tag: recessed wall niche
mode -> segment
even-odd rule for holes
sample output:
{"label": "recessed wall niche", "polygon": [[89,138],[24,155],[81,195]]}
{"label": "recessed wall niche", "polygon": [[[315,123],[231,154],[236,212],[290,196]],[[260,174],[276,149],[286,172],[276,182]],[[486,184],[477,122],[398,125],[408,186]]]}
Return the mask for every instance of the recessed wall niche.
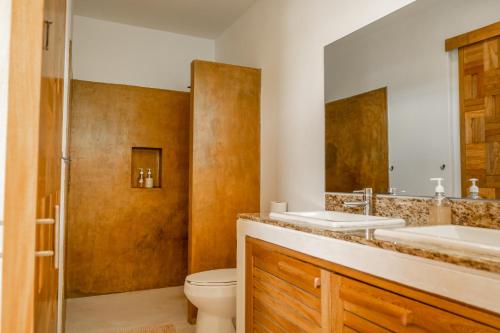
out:
{"label": "recessed wall niche", "polygon": [[144,180],[147,175],[148,169],[151,169],[152,174],[153,178],[153,188],[161,188],[162,160],[162,148],[138,147],[132,147],[131,166],[131,188],[140,188],[138,181],[140,173],[140,168],[144,169]]}

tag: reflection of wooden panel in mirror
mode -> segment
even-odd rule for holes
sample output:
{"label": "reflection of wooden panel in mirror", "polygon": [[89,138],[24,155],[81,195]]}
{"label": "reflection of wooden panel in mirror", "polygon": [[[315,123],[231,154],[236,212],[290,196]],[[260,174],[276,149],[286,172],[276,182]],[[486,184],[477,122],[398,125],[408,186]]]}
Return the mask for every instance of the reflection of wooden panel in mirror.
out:
{"label": "reflection of wooden panel in mirror", "polygon": [[383,88],[340,100],[327,103],[325,113],[326,159],[326,192],[348,192],[366,187],[372,187],[376,193],[385,193],[388,189],[388,154],[387,89]]}
{"label": "reflection of wooden panel in mirror", "polygon": [[467,196],[470,178],[479,178],[480,196],[484,198],[493,199],[500,199],[500,64],[500,37],[498,36],[464,46],[459,49],[459,61],[461,116],[461,138],[462,190],[463,196]]}
{"label": "reflection of wooden panel in mirror", "polygon": [[144,171],[144,177],[146,177],[148,169],[151,169],[152,173],[153,181],[153,188],[161,188],[162,170],[162,149],[160,148],[132,147],[131,166],[131,187],[138,188],[139,169],[142,168]]}

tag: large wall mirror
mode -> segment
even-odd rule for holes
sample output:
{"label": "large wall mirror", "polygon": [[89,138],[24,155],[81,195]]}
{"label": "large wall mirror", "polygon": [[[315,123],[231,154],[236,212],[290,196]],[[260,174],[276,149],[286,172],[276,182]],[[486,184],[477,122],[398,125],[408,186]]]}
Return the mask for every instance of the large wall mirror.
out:
{"label": "large wall mirror", "polygon": [[401,195],[424,196],[432,195],[434,187],[429,178],[444,177],[447,195],[455,197],[467,197],[471,179],[478,179],[481,199],[500,199],[500,0],[417,0],[409,5],[325,47],[325,108],[326,192],[349,192],[370,186],[378,193],[391,193]]}

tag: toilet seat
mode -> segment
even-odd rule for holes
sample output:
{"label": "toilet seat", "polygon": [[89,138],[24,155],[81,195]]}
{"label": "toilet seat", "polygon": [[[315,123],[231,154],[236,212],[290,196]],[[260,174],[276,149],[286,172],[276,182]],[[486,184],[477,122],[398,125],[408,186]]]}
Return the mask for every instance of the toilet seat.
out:
{"label": "toilet seat", "polygon": [[236,268],[230,269],[220,269],[201,272],[192,274],[186,277],[186,282],[192,285],[199,286],[233,286],[237,284],[236,273]]}

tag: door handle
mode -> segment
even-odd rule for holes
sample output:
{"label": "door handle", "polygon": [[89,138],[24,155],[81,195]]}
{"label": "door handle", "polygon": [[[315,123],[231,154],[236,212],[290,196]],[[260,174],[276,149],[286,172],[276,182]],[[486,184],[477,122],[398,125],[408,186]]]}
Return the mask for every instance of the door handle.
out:
{"label": "door handle", "polygon": [[57,270],[59,267],[59,253],[60,251],[59,246],[60,216],[60,207],[59,205],[55,205],[55,216],[54,223],[55,221],[54,230],[54,268]]}
{"label": "door handle", "polygon": [[48,225],[55,224],[55,219],[47,218],[43,218],[41,219],[37,219],[36,222],[37,225]]}
{"label": "door handle", "polygon": [[46,20],[45,19],[44,24],[45,32],[43,50],[48,51],[49,49],[50,28],[53,22]]}
{"label": "door handle", "polygon": [[54,256],[54,251],[50,251],[51,250],[47,251],[36,251],[35,254],[36,257],[47,257]]}
{"label": "door handle", "polygon": [[36,222],[37,225],[54,225],[54,245],[53,243],[54,249],[52,250],[46,250],[36,251],[35,254],[36,257],[53,257],[54,261],[53,262],[55,269],[58,269],[59,263],[59,235],[60,213],[60,209],[59,205],[54,206],[55,212],[54,211],[55,219],[47,218],[37,219]]}
{"label": "door handle", "polygon": [[315,277],[314,280],[314,287],[315,289],[319,289],[321,286],[321,278],[319,277]]}

